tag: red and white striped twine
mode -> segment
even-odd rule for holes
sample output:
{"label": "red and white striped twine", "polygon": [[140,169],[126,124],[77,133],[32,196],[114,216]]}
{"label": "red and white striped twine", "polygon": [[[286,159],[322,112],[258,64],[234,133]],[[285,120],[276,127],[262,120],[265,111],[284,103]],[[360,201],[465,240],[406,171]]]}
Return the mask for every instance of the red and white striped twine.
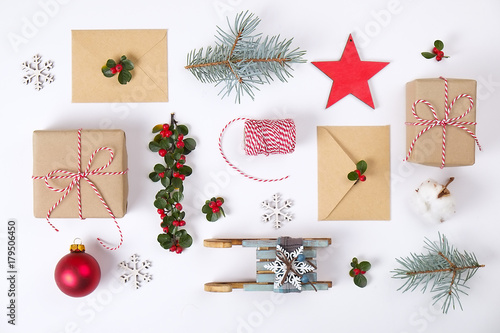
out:
{"label": "red and white striped twine", "polygon": [[237,121],[245,120],[244,131],[244,150],[247,155],[255,156],[261,154],[267,155],[272,154],[286,154],[291,153],[295,150],[296,136],[296,128],[293,119],[269,120],[256,120],[245,118],[237,118],[230,121],[222,130],[219,137],[219,149],[223,158],[230,167],[245,177],[260,182],[273,182],[282,181],[290,176],[274,179],[266,179],[254,177],[247,174],[242,171],[228,160],[223,151],[222,146],[222,138],[225,131],[229,125]]}
{"label": "red and white striped twine", "polygon": [[[78,129],[77,152],[77,173],[65,170],[55,170],[50,172],[44,176],[33,176],[32,179],[37,180],[44,180],[47,188],[53,191],[63,193],[62,197],[49,209],[46,218],[49,225],[57,231],[59,231],[50,221],[50,215],[67,196],[76,185],[78,206],[78,214],[80,219],[84,219],[82,213],[80,181],[83,179],[90,185],[113,220],[118,230],[120,238],[120,242],[118,246],[112,247],[106,244],[99,238],[97,238],[98,242],[105,248],[109,250],[117,250],[123,243],[123,235],[118,223],[113,213],[95,185],[88,177],[91,176],[107,176],[122,175],[127,173],[129,169],[119,172],[100,172],[108,167],[113,162],[114,156],[113,149],[106,147],[101,147],[95,150],[90,157],[85,171],[81,172],[81,135],[82,129]],[[108,151],[110,155],[110,158],[107,164],[91,171],[92,162],[97,153],[104,150]],[[57,188],[50,185],[49,180],[53,179],[71,179],[71,183],[64,188]]]}
{"label": "red and white striped twine", "polygon": [[[474,105],[474,100],[469,94],[461,94],[454,98],[452,102],[448,106],[448,82],[444,77],[439,77],[444,80],[445,87],[444,92],[445,97],[444,106],[444,117],[441,121],[437,116],[436,112],[432,104],[425,100],[416,100],[412,105],[412,114],[418,122],[406,122],[405,125],[420,126],[426,126],[423,130],[419,132],[410,145],[405,161],[409,159],[417,140],[426,132],[434,127],[439,126],[443,127],[442,144],[441,165],[441,169],[445,167],[446,153],[446,126],[449,125],[459,128],[467,132],[475,141],[479,149],[482,150],[481,146],[475,134],[469,129],[463,126],[466,125],[476,125],[476,122],[469,122],[457,121],[459,120],[467,115],[472,109]],[[469,108],[464,113],[457,117],[453,118],[449,118],[450,113],[456,101],[464,97],[468,98],[470,102]],[[423,119],[418,116],[416,112],[416,105],[419,103],[423,103],[428,106],[432,113],[434,119]]]}

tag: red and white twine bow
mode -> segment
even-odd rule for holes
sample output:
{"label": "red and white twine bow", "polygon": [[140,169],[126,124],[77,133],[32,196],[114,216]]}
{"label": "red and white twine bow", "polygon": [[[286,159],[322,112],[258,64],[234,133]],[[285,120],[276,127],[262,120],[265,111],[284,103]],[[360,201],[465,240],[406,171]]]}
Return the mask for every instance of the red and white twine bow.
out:
{"label": "red and white twine bow", "polygon": [[256,120],[245,118],[236,118],[229,122],[222,130],[219,137],[219,150],[223,158],[228,164],[233,169],[245,177],[260,182],[275,182],[287,179],[290,176],[274,179],[264,179],[251,176],[242,171],[228,160],[223,151],[222,146],[222,138],[225,131],[229,125],[240,120],[245,120],[244,133],[245,141],[244,150],[246,154],[254,156],[260,154],[268,155],[271,154],[286,154],[291,153],[295,150],[296,131],[295,122],[291,119],[269,120]]}
{"label": "red and white twine bow", "polygon": [[[100,172],[107,168],[113,161],[114,157],[114,153],[112,149],[107,147],[101,147],[95,150],[90,157],[85,171],[81,172],[81,135],[82,129],[78,129],[77,152],[77,173],[65,170],[54,170],[43,176],[33,176],[33,180],[44,180],[47,188],[53,191],[63,193],[63,194],[55,204],[47,211],[46,219],[50,226],[57,231],[59,231],[50,221],[50,215],[67,196],[76,185],[78,206],[78,214],[80,219],[84,219],[82,214],[82,210],[80,182],[83,178],[90,185],[113,220],[118,230],[120,238],[120,242],[118,246],[114,247],[107,246],[100,238],[97,238],[98,242],[105,248],[109,250],[116,250],[123,244],[123,235],[118,223],[113,213],[95,185],[89,178],[89,176],[107,176],[122,175],[127,173],[129,169],[119,172]],[[110,156],[109,160],[104,166],[91,170],[91,166],[94,158],[99,152],[104,150],[109,152]],[[71,183],[67,186],[63,188],[52,187],[48,181],[54,179],[70,179]]]}
{"label": "red and white twine bow", "polygon": [[[481,146],[475,134],[471,130],[463,125],[476,125],[476,122],[471,122],[457,121],[459,120],[467,115],[472,109],[474,105],[474,100],[469,94],[461,94],[454,98],[452,102],[448,105],[448,82],[444,77],[439,77],[444,80],[445,86],[444,94],[445,93],[444,117],[441,121],[438,117],[435,110],[431,103],[425,100],[416,100],[412,105],[412,113],[418,122],[406,122],[405,125],[422,126],[427,126],[422,130],[421,130],[413,140],[411,144],[407,155],[405,161],[409,159],[417,140],[426,132],[434,127],[439,126],[443,127],[442,142],[441,168],[444,168],[446,156],[446,126],[454,126],[463,130],[469,134],[475,141],[480,151],[481,150]],[[464,113],[457,117],[453,118],[449,118],[450,113],[456,101],[464,97],[468,98],[470,102],[469,108]],[[432,113],[434,119],[429,120],[420,118],[416,112],[416,107],[418,103],[423,103],[428,106]]]}

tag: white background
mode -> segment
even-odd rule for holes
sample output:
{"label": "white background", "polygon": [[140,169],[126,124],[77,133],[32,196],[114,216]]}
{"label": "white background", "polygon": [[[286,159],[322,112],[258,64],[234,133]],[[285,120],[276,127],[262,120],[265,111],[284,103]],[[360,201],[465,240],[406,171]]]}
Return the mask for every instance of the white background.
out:
{"label": "white background", "polygon": [[[348,1],[217,0],[201,1],[8,1],[0,13],[2,63],[0,129],[0,222],[0,268],[0,332],[149,332],[155,330],[170,332],[407,332],[498,332],[500,297],[498,285],[500,245],[498,241],[498,179],[500,70],[498,41],[500,5],[499,1],[398,1],[376,0]],[[61,231],[56,234],[43,219],[32,218],[32,131],[47,129],[73,129],[80,128],[117,128],[126,131],[130,173],[129,213],[119,221],[126,241],[119,251],[109,252],[100,247],[95,237],[116,240],[116,231],[111,220],[55,220]],[[168,29],[169,103],[132,104],[71,104],[71,29],[164,28]],[[317,221],[317,176],[316,125],[382,125],[391,124],[392,212],[391,221]],[[405,163],[404,116],[405,83],[414,79],[441,76],[478,80],[477,135],[485,151],[477,153],[475,166],[443,169]],[[257,32],[294,39],[293,45],[307,51],[305,64],[296,64],[291,81],[263,86],[253,102],[246,96],[240,105],[234,103],[233,96],[221,100],[216,87],[198,82],[184,67],[188,51],[215,44],[216,25],[227,28],[226,18],[248,9],[262,19]],[[202,246],[203,239],[215,237],[277,237],[283,235],[299,237],[331,237],[334,243],[320,254],[318,279],[334,281],[330,291],[283,295],[236,290],[225,295],[203,292],[205,282],[255,279],[255,252],[251,249],[207,249]],[[194,245],[179,256],[158,246],[159,219],[152,202],[159,185],[146,177],[159,158],[147,149],[153,125],[169,121],[170,113],[175,111],[178,121],[188,125],[199,146],[187,159],[195,172],[186,181],[187,230],[194,236]],[[463,310],[450,310],[446,316],[432,306],[431,294],[397,292],[401,282],[391,278],[390,271],[398,266],[394,258],[423,251],[423,238],[437,239],[439,230],[459,249],[475,252],[481,264],[486,264],[469,283],[469,296],[462,297]],[[224,144],[228,156],[251,174],[266,177],[291,176],[286,182],[266,184],[254,182],[229,172],[217,148],[218,135],[223,126],[235,117],[264,118],[293,118],[297,125],[297,149],[293,155],[249,158],[242,154],[242,123],[230,127]],[[362,60],[391,62],[369,81],[376,107],[375,111],[351,95],[325,110],[332,81],[309,62],[339,60],[349,34],[353,34]],[[85,298],[70,298],[57,290],[52,272],[74,238],[79,236],[102,267],[102,279],[97,289]],[[408,202],[412,191],[428,177],[444,182],[452,175],[457,178],[450,188],[457,200],[457,214],[443,224],[427,223],[413,213]],[[17,300],[16,327],[7,324],[6,224],[9,218],[17,219]],[[54,62],[55,82],[38,92],[22,84],[21,63],[38,53]],[[152,261],[153,280],[135,291],[130,284],[120,285],[118,263],[135,253]],[[293,200],[294,220],[277,231],[261,221],[260,201],[271,199],[275,192]],[[225,197],[228,218],[209,224],[200,211],[203,202],[214,194]],[[356,288],[348,274],[351,257],[372,261],[366,289]],[[444,40],[446,53],[452,57],[439,62],[424,59],[419,52],[431,50],[434,39]],[[25,40],[16,45],[10,41],[14,35]]]}

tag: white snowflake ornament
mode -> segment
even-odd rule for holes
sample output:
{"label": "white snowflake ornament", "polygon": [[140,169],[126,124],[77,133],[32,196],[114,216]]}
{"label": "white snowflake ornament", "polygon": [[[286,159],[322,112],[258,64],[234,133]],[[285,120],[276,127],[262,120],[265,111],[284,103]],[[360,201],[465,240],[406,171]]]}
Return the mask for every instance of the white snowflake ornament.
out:
{"label": "white snowflake ornament", "polygon": [[124,261],[120,262],[119,266],[128,272],[120,276],[120,278],[123,283],[128,283],[126,282],[130,281],[132,277],[134,280],[135,289],[139,289],[141,287],[141,283],[140,279],[142,278],[142,282],[150,282],[152,279],[152,275],[148,273],[142,273],[141,270],[145,269],[149,269],[151,266],[151,262],[148,260],[144,261],[141,263],[138,255],[135,254],[130,257],[130,265]]}
{"label": "white snowflake ornament", "polygon": [[283,206],[280,206],[280,198],[279,194],[273,194],[273,202],[269,202],[265,201],[262,202],[262,207],[272,211],[269,213],[265,213],[263,216],[263,222],[269,222],[274,216],[274,227],[277,229],[281,228],[282,222],[286,221],[290,222],[292,220],[292,216],[290,213],[284,212],[284,210],[291,207],[293,203],[289,199],[285,201]]}
{"label": "white snowflake ornament", "polygon": [[316,268],[306,262],[303,253],[303,246],[301,246],[292,252],[288,252],[279,245],[277,245],[276,250],[277,255],[275,261],[265,265],[265,268],[275,273],[275,277],[274,288],[278,288],[286,283],[290,283],[300,291],[302,287],[302,282],[307,282],[301,277],[307,273],[312,271]]}
{"label": "white snowflake ornament", "polygon": [[421,214],[423,216],[428,220],[434,222],[438,221],[443,222],[451,217],[455,212],[455,201],[447,187],[454,179],[452,176],[446,185],[442,185],[431,179],[424,182],[415,191],[413,197],[413,206],[417,213]]}
{"label": "white snowflake ornament", "polygon": [[33,57],[33,63],[28,63],[28,60],[22,64],[22,70],[26,72],[23,78],[23,83],[27,85],[33,82],[34,84],[34,88],[38,91],[43,88],[43,83],[52,83],[54,80],[54,76],[47,72],[54,67],[52,61],[47,61],[42,65],[41,57],[38,55],[33,56]]}

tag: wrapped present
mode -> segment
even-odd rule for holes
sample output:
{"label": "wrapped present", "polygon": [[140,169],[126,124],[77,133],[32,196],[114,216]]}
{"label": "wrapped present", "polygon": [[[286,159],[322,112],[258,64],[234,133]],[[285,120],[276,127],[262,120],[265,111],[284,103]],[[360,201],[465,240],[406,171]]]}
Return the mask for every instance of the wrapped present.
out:
{"label": "wrapped present", "polygon": [[448,166],[460,166],[473,165],[475,161],[475,144],[482,150],[475,134],[476,122],[476,80],[435,78],[436,79],[418,79],[406,84],[406,140],[408,152],[406,157],[407,161],[426,165],[443,167]]}
{"label": "wrapped present", "polygon": [[109,217],[113,218],[121,236],[121,232],[115,218],[124,216],[127,208],[128,183],[127,174],[127,155],[125,141],[125,133],[121,130],[70,130],[66,131],[34,131],[33,136],[33,155],[34,217],[45,217],[51,226],[57,230],[55,226],[50,222],[49,218],[90,218]]}

